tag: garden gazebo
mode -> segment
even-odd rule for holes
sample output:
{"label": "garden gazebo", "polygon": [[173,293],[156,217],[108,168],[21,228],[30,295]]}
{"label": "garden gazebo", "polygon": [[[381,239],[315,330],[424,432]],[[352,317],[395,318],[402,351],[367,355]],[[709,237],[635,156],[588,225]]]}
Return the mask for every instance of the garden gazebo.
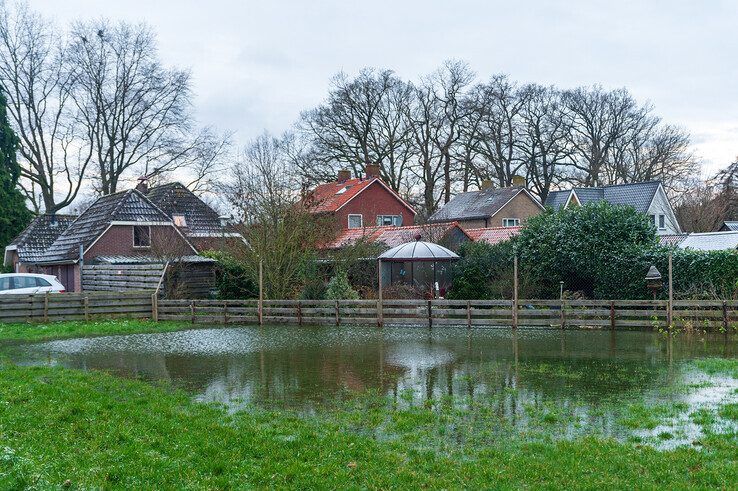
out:
{"label": "garden gazebo", "polygon": [[416,235],[415,241],[405,243],[388,250],[379,256],[378,260],[379,282],[380,294],[383,284],[403,283],[423,291],[439,292],[443,297],[450,284],[450,263],[460,257],[447,248],[437,244],[420,240],[420,235]]}

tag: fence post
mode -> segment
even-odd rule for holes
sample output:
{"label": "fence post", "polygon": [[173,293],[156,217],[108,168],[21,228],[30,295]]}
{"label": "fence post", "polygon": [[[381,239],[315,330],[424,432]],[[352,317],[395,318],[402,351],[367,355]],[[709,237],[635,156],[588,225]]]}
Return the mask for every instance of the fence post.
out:
{"label": "fence post", "polygon": [[472,324],[471,319],[471,306],[470,301],[467,300],[466,305],[467,325],[468,328],[471,328]]}
{"label": "fence post", "polygon": [[336,326],[339,326],[340,324],[340,319],[339,304],[339,300],[335,300],[335,320]]}
{"label": "fence post", "polygon": [[152,319],[154,322],[158,322],[159,318],[158,317],[158,297],[157,292],[153,292],[151,296],[152,306]]}
{"label": "fence post", "polygon": [[195,322],[195,309],[194,300],[191,300],[190,304],[191,322],[193,325]]}
{"label": "fence post", "polygon": [[296,310],[297,319],[299,327],[300,325],[301,327],[303,323],[302,318],[302,313],[301,302],[302,301],[298,300]]}
{"label": "fence post", "polygon": [[727,301],[723,300],[722,305],[723,322],[724,332],[727,336],[728,333],[729,325],[728,310]]}
{"label": "fence post", "polygon": [[427,306],[428,322],[428,327],[431,328],[433,324],[432,319],[432,300],[428,300]]}
{"label": "fence post", "polygon": [[518,258],[517,253],[514,257],[514,272],[514,283],[512,307],[512,327],[517,329],[518,325]]}
{"label": "fence post", "polygon": [[89,299],[88,295],[85,295],[83,299],[84,313],[86,323],[90,320],[89,313]]}
{"label": "fence post", "polygon": [[615,330],[615,305],[614,301],[610,301],[610,326],[611,330]]}
{"label": "fence post", "polygon": [[671,251],[669,251],[669,302],[666,308],[666,325],[667,329],[671,330],[672,318],[674,311],[674,284],[671,273],[672,269],[671,264]]}
{"label": "fence post", "polygon": [[258,316],[259,326],[263,325],[263,302],[264,298],[263,291],[263,260],[259,259],[259,287],[258,310]]}
{"label": "fence post", "polygon": [[382,263],[381,259],[378,259],[378,265],[377,269],[378,273],[378,291],[377,314],[377,319],[378,327],[383,327],[383,305],[382,282]]}
{"label": "fence post", "polygon": [[46,292],[44,298],[44,307],[43,316],[44,322],[48,322],[48,316],[49,298],[49,294],[50,293]]}
{"label": "fence post", "polygon": [[228,324],[228,305],[227,301],[224,301],[223,308],[224,324]]}

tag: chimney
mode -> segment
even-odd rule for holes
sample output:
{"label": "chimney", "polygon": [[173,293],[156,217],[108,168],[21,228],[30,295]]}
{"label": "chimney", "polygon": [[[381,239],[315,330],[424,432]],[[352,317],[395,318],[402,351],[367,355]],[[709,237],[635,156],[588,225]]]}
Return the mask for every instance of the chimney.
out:
{"label": "chimney", "polygon": [[512,186],[518,186],[525,187],[526,185],[526,180],[524,176],[517,175],[513,175],[512,178]]}
{"label": "chimney", "polygon": [[369,179],[375,177],[380,178],[380,166],[376,164],[369,164],[367,165],[366,166],[366,175],[367,179]]}
{"label": "chimney", "polygon": [[486,190],[492,188],[492,181],[488,179],[486,179],[481,181],[480,189],[482,190]]}
{"label": "chimney", "polygon": [[138,182],[139,181],[135,188],[138,191],[145,195],[148,193],[148,181],[147,177],[143,176],[138,178]]}
{"label": "chimney", "polygon": [[338,171],[337,180],[337,182],[342,183],[350,179],[351,175],[350,170],[346,169],[342,169]]}

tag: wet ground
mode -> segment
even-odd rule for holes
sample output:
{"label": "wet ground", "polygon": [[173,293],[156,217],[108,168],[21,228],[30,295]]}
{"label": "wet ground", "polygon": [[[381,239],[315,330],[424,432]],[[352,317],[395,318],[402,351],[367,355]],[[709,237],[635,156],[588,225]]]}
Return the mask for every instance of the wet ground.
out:
{"label": "wet ground", "polygon": [[[738,401],[738,381],[731,376],[705,373],[694,368],[694,359],[738,357],[738,338],[722,336],[667,336],[651,332],[481,329],[373,328],[351,327],[301,328],[278,326],[194,330],[166,333],[73,339],[7,347],[4,352],[17,364],[49,364],[82,369],[102,369],[124,376],[166,382],[190,392],[199,401],[224,403],[232,411],[252,405],[281,406],[312,412],[363,393],[385,395],[400,405],[425,404],[450,401],[463,408],[484,407],[499,415],[514,431],[528,431],[552,421],[564,436],[594,433],[646,441],[654,440],[664,445],[695,444],[703,428],[696,414],[712,412],[721,405]],[[719,420],[711,422],[711,429],[732,429],[731,422]],[[646,424],[641,420],[661,411],[659,420]]]}

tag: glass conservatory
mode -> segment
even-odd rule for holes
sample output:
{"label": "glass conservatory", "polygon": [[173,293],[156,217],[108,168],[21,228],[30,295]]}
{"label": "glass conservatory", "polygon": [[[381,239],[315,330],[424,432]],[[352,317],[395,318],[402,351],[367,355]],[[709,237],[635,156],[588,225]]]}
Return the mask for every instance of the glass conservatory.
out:
{"label": "glass conservatory", "polygon": [[420,291],[429,292],[434,297],[444,297],[451,283],[450,267],[452,261],[457,260],[459,256],[447,248],[434,243],[421,241],[419,236],[416,236],[416,241],[405,243],[388,250],[379,256],[379,268],[381,272],[380,287],[395,284],[403,284],[411,286]]}

